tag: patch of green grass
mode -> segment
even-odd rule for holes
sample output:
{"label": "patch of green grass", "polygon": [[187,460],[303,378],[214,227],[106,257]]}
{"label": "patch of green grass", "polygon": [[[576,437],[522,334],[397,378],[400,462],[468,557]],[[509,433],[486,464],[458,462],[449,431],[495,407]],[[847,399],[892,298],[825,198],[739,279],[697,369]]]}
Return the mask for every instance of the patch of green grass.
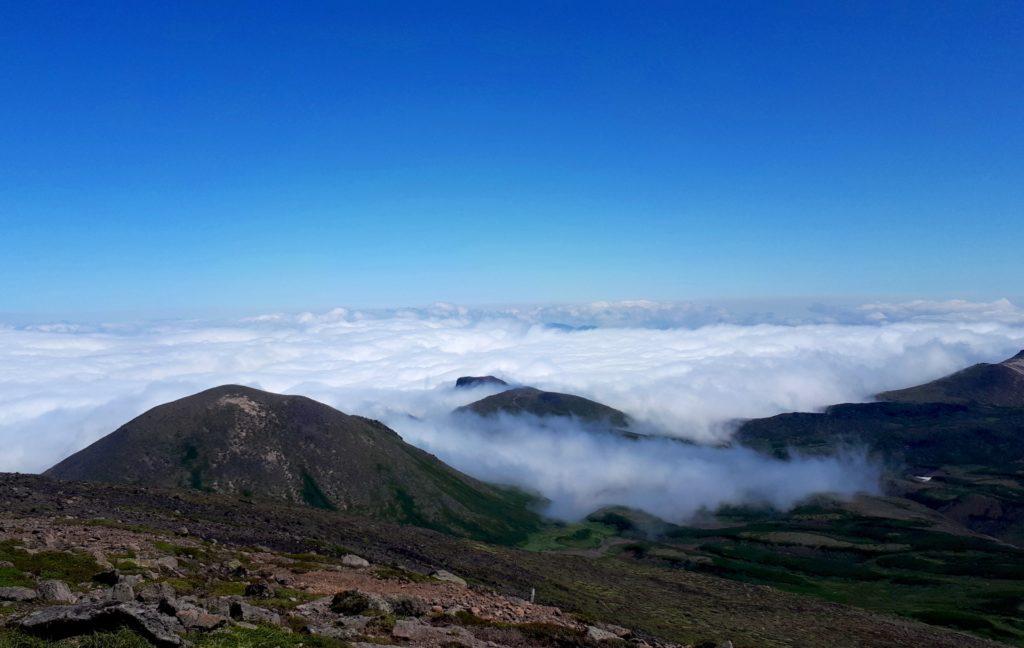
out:
{"label": "patch of green grass", "polygon": [[237,581],[214,581],[208,588],[210,596],[240,596],[245,594],[246,583]]}
{"label": "patch of green grass", "polygon": [[325,494],[311,475],[307,471],[302,471],[302,477],[303,483],[301,495],[306,504],[315,508],[333,511],[337,510],[336,506]]}
{"label": "patch of green grass", "polygon": [[180,545],[164,541],[155,541],[153,544],[154,548],[161,552],[174,556],[196,560],[205,560],[211,558],[211,552],[204,547],[196,547]]}
{"label": "patch of green grass", "polygon": [[0,587],[13,587],[17,586],[26,587],[30,587],[34,585],[33,579],[25,576],[21,570],[15,567],[0,567]]}
{"label": "patch of green grass", "polygon": [[606,539],[615,535],[616,529],[605,524],[594,522],[585,522],[571,525],[554,525],[530,535],[521,548],[530,551],[555,551],[569,549],[594,549],[600,546]]}
{"label": "patch of green grass", "polygon": [[100,569],[94,558],[87,554],[79,552],[69,552],[43,551],[31,554],[23,550],[14,541],[0,541],[0,560],[11,562],[17,571],[31,573],[35,578],[63,580],[73,587],[77,583],[89,581]]}
{"label": "patch of green grass", "polygon": [[379,566],[375,568],[374,572],[377,577],[382,579],[395,580],[406,582],[415,582],[417,583],[428,582],[432,580],[429,576],[403,568],[399,566]]}
{"label": "patch of green grass", "polygon": [[309,593],[289,588],[278,588],[275,592],[273,597],[260,602],[261,606],[269,607],[284,610],[290,609],[307,602],[314,600],[317,596]]}
{"label": "patch of green grass", "polygon": [[178,595],[186,595],[193,594],[202,589],[205,583],[202,579],[192,577],[187,578],[168,578],[164,581],[173,587],[175,591]]}

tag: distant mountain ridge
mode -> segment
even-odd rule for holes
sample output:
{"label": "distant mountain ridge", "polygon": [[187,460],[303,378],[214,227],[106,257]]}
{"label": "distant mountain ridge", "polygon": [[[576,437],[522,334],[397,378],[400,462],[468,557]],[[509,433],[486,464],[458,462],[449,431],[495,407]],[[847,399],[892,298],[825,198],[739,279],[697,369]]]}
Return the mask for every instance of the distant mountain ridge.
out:
{"label": "distant mountain ridge", "polygon": [[301,503],[320,508],[343,510],[492,541],[514,542],[539,525],[539,517],[527,508],[531,498],[521,493],[492,486],[456,471],[432,455],[404,442],[398,434],[377,421],[343,413],[306,397],[281,395],[236,385],[223,385],[152,409],[46,471],[45,475],[59,479],[109,482],[185,488]]}
{"label": "distant mountain ridge", "polygon": [[515,415],[527,414],[542,418],[549,417],[562,417],[575,419],[587,425],[607,426],[612,429],[623,431],[629,428],[631,422],[629,417],[623,412],[598,402],[571,394],[544,391],[531,387],[516,387],[487,397],[465,406],[456,409],[455,412],[469,412],[486,417],[494,416],[500,413]]}
{"label": "distant mountain ridge", "polygon": [[998,363],[979,363],[950,375],[918,386],[884,392],[877,395],[877,400],[899,402],[924,403],[980,404],[1007,407],[1024,407],[1024,349],[1013,357]]}

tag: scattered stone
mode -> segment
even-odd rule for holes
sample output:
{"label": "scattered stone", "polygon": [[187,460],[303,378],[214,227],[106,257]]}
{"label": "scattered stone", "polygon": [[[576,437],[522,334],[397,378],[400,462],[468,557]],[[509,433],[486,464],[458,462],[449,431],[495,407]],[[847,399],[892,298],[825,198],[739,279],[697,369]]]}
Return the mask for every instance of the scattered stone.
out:
{"label": "scattered stone", "polygon": [[128,575],[122,575],[119,580],[119,583],[124,583],[133,587],[140,585],[144,579],[141,574],[130,574]]}
{"label": "scattered stone", "polygon": [[370,566],[369,561],[359,556],[352,554],[347,554],[342,557],[342,564],[345,566],[355,568],[365,568]]}
{"label": "scattered stone", "polygon": [[30,601],[37,598],[38,594],[35,590],[24,587],[0,587],[0,601]]}
{"label": "scattered stone", "polygon": [[281,625],[281,620],[280,615],[271,611],[251,605],[241,600],[231,601],[229,608],[229,614],[231,618],[237,621],[242,621],[254,623],[265,623],[275,625]]}
{"label": "scattered stone", "polygon": [[269,585],[265,582],[254,582],[246,585],[244,592],[246,597],[268,599],[273,597],[273,591]]}
{"label": "scattered stone", "polygon": [[392,612],[391,605],[382,597],[376,594],[364,592],[357,590],[347,590],[335,594],[330,603],[330,610],[343,615],[388,614]]}
{"label": "scattered stone", "polygon": [[620,639],[615,633],[604,630],[595,626],[587,626],[587,638],[593,641],[599,642],[615,640]]}
{"label": "scattered stone", "polygon": [[235,558],[224,563],[225,570],[234,576],[239,577],[247,577],[248,571],[240,561]]}
{"label": "scattered stone", "polygon": [[138,598],[144,602],[153,603],[158,603],[163,600],[174,600],[176,593],[174,589],[169,583],[162,582],[149,585],[138,592]]}
{"label": "scattered stone", "polygon": [[12,562],[4,560],[5,561],[0,561],[0,568],[14,568],[15,566]]}
{"label": "scattered stone", "polygon": [[177,618],[188,631],[195,631],[208,632],[223,626],[228,623],[229,619],[221,615],[212,614],[198,607],[191,607],[177,612]]}
{"label": "scattered stone", "polygon": [[73,603],[78,599],[71,591],[68,585],[62,581],[56,580],[43,580],[38,585],[38,593],[40,598],[47,601],[62,603]]}
{"label": "scattered stone", "polygon": [[113,565],[102,551],[98,549],[92,549],[89,553],[100,567],[106,569],[113,569]]}
{"label": "scattered stone", "polygon": [[25,632],[48,639],[57,639],[72,636],[92,634],[97,631],[126,627],[139,634],[157,646],[164,647],[180,646],[183,642],[179,634],[184,632],[184,628],[177,619],[163,615],[153,608],[134,604],[121,604],[89,603],[78,605],[48,607],[30,614],[18,621],[18,626]]}
{"label": "scattered stone", "polygon": [[121,582],[114,585],[109,592],[109,599],[115,601],[126,603],[133,601],[135,598],[135,594],[131,585],[125,582]]}
{"label": "scattered stone", "polygon": [[160,569],[175,572],[178,570],[179,564],[177,558],[170,556],[166,556],[155,559],[154,565]]}
{"label": "scattered stone", "polygon": [[434,578],[441,581],[453,583],[465,587],[467,584],[465,580],[458,576],[446,570],[436,570],[430,575]]}
{"label": "scattered stone", "polygon": [[181,526],[177,531],[177,534],[181,536],[188,536],[190,532],[189,533],[189,529],[185,526]]}
{"label": "scattered stone", "polygon": [[485,644],[477,639],[469,631],[462,627],[458,626],[436,627],[416,619],[400,619],[395,622],[391,632],[392,637],[408,642],[416,646],[464,646],[468,648],[477,648]]}

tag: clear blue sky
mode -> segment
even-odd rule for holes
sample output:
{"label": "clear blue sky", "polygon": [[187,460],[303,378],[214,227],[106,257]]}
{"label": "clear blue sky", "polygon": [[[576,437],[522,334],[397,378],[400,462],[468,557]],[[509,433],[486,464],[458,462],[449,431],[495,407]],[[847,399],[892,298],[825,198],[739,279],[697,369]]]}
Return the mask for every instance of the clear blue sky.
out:
{"label": "clear blue sky", "polygon": [[418,304],[441,300],[472,304],[630,298],[683,299],[877,295],[986,298],[1024,295],[1024,4],[1017,2],[520,2],[272,2],[4,2],[0,13],[0,313],[80,313],[281,309]]}

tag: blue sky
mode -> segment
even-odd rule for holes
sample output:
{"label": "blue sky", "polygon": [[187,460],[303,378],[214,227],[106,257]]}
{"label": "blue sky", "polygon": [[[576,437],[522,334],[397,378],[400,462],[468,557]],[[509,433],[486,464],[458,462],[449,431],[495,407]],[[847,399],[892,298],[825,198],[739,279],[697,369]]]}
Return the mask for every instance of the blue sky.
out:
{"label": "blue sky", "polygon": [[1024,5],[1013,2],[816,2],[158,3],[8,2],[0,11],[0,313],[82,314],[228,311],[418,304],[441,300],[470,304],[636,298],[677,299],[886,296],[992,298],[1024,295]]}

